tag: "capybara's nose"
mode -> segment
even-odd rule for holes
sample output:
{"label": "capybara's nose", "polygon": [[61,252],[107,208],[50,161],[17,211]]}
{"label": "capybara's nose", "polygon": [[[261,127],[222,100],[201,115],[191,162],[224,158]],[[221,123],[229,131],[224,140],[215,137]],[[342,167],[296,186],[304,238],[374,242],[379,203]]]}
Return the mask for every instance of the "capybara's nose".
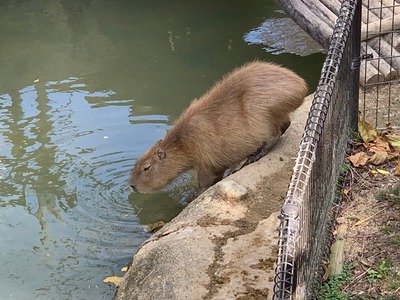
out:
{"label": "capybara's nose", "polygon": [[134,185],[130,185],[130,187],[134,190],[132,191],[138,192],[135,186]]}

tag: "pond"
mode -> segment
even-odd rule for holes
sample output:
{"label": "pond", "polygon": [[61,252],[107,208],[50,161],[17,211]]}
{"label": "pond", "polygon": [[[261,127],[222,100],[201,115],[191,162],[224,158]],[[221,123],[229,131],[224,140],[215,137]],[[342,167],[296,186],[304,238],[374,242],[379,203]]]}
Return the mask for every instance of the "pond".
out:
{"label": "pond", "polygon": [[[285,53],[285,48],[300,43],[300,55],[314,47],[304,36],[298,40],[278,36],[276,32],[292,32],[294,26],[272,0],[238,1],[186,1],[23,0],[0,2],[0,136],[0,299],[112,299],[114,287],[101,282],[105,277],[124,274],[119,269],[127,264],[141,243],[150,236],[144,225],[171,219],[183,209],[190,189],[185,184],[161,193],[144,195],[134,194],[126,184],[130,170],[139,156],[162,136],[192,99],[201,95],[223,74],[244,63],[256,59],[270,60],[293,69],[307,80],[312,90],[317,84],[324,56],[320,53],[303,56]],[[273,41],[265,45],[263,36],[274,29]],[[286,27],[280,23],[285,18]]]}

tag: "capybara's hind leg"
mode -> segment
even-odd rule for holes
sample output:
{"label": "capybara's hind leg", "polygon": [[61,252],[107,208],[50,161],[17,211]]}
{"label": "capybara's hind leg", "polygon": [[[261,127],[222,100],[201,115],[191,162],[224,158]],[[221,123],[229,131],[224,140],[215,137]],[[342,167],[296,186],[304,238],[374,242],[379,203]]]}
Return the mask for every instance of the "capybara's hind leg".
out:
{"label": "capybara's hind leg", "polygon": [[267,154],[274,146],[282,134],[284,134],[288,128],[290,126],[291,122],[289,117],[287,117],[282,123],[280,127],[280,134],[279,134],[273,138],[270,138],[268,141],[264,142],[262,147],[255,153],[247,158],[245,162],[242,166],[242,167],[246,165],[256,161]]}
{"label": "capybara's hind leg", "polygon": [[242,166],[243,168],[244,166],[259,160],[260,159],[268,153],[273,147],[276,143],[279,138],[279,135],[278,137],[273,144],[265,143],[263,145],[257,152],[248,157]]}
{"label": "capybara's hind leg", "polygon": [[229,169],[224,173],[224,177],[226,177],[238,171],[244,167],[245,166],[249,164],[259,160],[259,159],[267,154],[277,142],[281,134],[278,134],[275,138],[269,139],[269,141],[263,143],[262,147],[259,148],[256,152]]}
{"label": "capybara's hind leg", "polygon": [[291,122],[289,118],[287,118],[282,124],[280,128],[281,134],[284,134],[288,128],[290,126]]}

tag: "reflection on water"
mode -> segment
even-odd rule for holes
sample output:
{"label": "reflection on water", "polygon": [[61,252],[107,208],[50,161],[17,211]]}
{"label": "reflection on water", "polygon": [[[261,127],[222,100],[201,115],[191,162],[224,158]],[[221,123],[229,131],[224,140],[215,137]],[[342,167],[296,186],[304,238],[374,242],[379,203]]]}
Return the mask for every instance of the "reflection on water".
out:
{"label": "reflection on water", "polygon": [[[8,279],[1,281],[0,295],[20,299],[29,299],[32,292],[38,297],[56,298],[56,295],[70,295],[72,299],[112,295],[112,290],[105,285],[99,286],[103,278],[114,273],[121,264],[127,263],[134,250],[146,236],[142,225],[162,220],[168,221],[182,209],[182,204],[166,195],[144,195],[140,197],[131,193],[126,181],[133,163],[132,158],[140,155],[142,148],[129,147],[125,141],[128,136],[135,136],[140,141],[151,141],[157,133],[162,136],[168,127],[166,116],[148,115],[129,118],[129,110],[133,100],[117,100],[113,91],[92,91],[79,77],[71,77],[60,81],[36,82],[15,92],[0,95],[1,110],[0,141],[1,148],[0,249],[0,277]],[[118,106],[104,105],[89,105],[94,98],[110,103],[118,102]]]}
{"label": "reflection on water", "polygon": [[[115,106],[111,117],[106,105],[92,110],[87,99],[96,97],[108,100],[116,93],[109,91],[91,91],[78,77],[71,77],[61,81],[38,82],[14,92],[0,95],[0,102],[2,107],[1,134],[2,176],[0,206],[2,217],[0,225],[0,251],[1,277],[10,279],[1,281],[2,300],[7,294],[22,300],[34,291],[35,296],[54,298],[56,294],[63,295],[67,292],[75,296],[85,295],[88,289],[94,289],[93,297],[98,293],[111,295],[111,291],[99,286],[102,278],[98,271],[102,269],[103,274],[112,273],[118,263],[126,262],[141,240],[131,238],[135,236],[144,237],[143,229],[138,223],[131,206],[126,200],[130,192],[125,182],[135,154],[128,151],[123,152],[114,146],[129,135],[129,111],[126,106]],[[125,119],[125,126],[117,121]],[[115,261],[116,256],[121,261]],[[34,275],[38,270],[40,275]]]}
{"label": "reflection on water", "polygon": [[258,27],[251,30],[245,34],[244,39],[248,44],[257,44],[266,45],[265,50],[276,55],[284,53],[293,53],[298,55],[305,56],[324,51],[324,49],[316,42],[302,29],[291,19],[287,17],[280,18],[271,18],[266,20]]}
{"label": "reflection on water", "polygon": [[191,191],[190,178],[182,178],[161,193],[144,195],[133,194],[127,185],[129,172],[136,159],[157,140],[162,138],[175,119],[194,97],[201,95],[220,75],[245,62],[257,58],[272,59],[297,71],[306,78],[311,86],[316,85],[323,56],[298,57],[290,54],[270,56],[258,45],[247,45],[243,40],[244,33],[259,26],[267,18],[279,14],[273,1],[257,0],[249,5],[247,1],[176,1],[36,0],[0,1],[0,35],[2,39],[0,52],[0,299],[111,299],[114,288],[102,283],[102,279],[115,274],[121,276],[120,268],[127,263],[140,244],[148,235],[143,228],[145,224],[170,220],[181,210]]}

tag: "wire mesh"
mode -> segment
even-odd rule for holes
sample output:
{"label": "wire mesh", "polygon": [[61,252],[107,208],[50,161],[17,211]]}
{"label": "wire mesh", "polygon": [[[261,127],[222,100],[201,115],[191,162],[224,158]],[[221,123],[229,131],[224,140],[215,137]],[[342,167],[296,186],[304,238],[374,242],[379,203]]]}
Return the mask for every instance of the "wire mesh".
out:
{"label": "wire mesh", "polygon": [[360,12],[360,6],[356,0],[349,1],[343,0],[336,23],[327,56],[323,66],[320,79],[308,117],[300,145],[287,195],[281,211],[281,215],[279,247],[274,289],[274,299],[315,299],[315,286],[320,280],[323,273],[321,261],[327,254],[326,240],[328,236],[332,205],[335,198],[336,187],[340,166],[344,158],[350,129],[357,122],[358,102],[358,90],[353,87],[358,86],[359,46],[359,29],[359,18],[354,18],[356,10]]}
{"label": "wire mesh", "polygon": [[361,110],[366,120],[377,129],[382,129],[386,127],[388,122],[393,128],[400,128],[400,93],[399,89],[400,75],[400,30],[400,22],[399,18],[400,10],[400,1],[390,0],[363,0],[363,12],[362,16],[363,24],[361,50],[362,58],[360,83],[363,87],[362,96]]}

